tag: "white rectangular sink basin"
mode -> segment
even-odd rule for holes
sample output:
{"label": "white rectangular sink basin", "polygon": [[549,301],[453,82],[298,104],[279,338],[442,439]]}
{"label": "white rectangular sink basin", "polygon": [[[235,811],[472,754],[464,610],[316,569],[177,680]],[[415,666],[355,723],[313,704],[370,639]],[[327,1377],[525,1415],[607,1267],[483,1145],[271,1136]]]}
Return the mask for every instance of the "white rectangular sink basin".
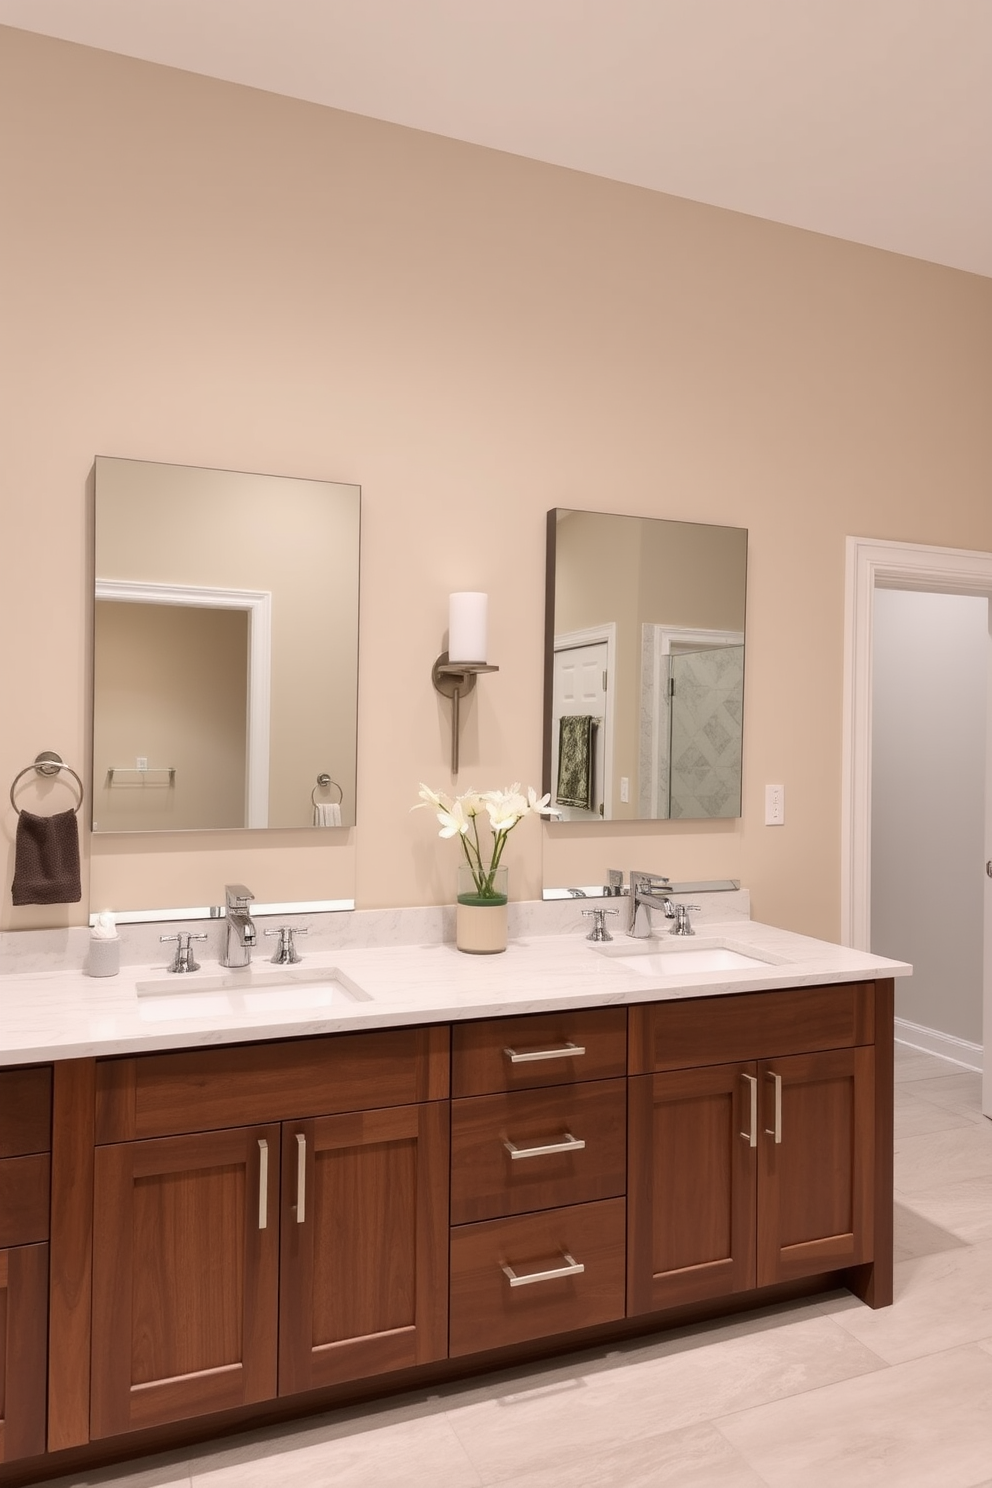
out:
{"label": "white rectangular sink basin", "polygon": [[647,976],[684,976],[688,974],[709,973],[763,967],[779,963],[724,945],[696,945],[682,943],[658,948],[656,944],[639,949],[624,947],[597,948],[614,963]]}
{"label": "white rectangular sink basin", "polygon": [[147,1021],[174,1020],[276,1011],[318,1012],[324,1010],[355,1011],[360,1004],[373,1001],[368,993],[335,968],[271,967],[267,969],[248,968],[213,976],[202,976],[198,973],[178,974],[136,983],[140,1017]]}

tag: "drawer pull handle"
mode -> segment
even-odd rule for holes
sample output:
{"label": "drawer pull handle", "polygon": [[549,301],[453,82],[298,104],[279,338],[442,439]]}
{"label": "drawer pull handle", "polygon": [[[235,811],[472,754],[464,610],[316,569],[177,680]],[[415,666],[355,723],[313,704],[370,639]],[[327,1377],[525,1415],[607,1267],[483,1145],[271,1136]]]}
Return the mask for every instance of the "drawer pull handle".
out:
{"label": "drawer pull handle", "polygon": [[268,1167],[268,1144],[266,1139],[258,1139],[258,1144],[260,1156],[259,1164],[258,1228],[263,1231],[267,1226]]}
{"label": "drawer pull handle", "polygon": [[297,1149],[297,1188],[296,1221],[299,1225],[305,1222],[306,1180],[306,1138],[304,1134],[296,1133]]}
{"label": "drawer pull handle", "polygon": [[750,1110],[749,1131],[741,1131],[740,1135],[747,1140],[751,1148],[756,1148],[758,1140],[758,1083],[757,1078],[743,1073],[741,1078],[748,1082],[749,1088]]}
{"label": "drawer pull handle", "polygon": [[508,1279],[511,1288],[580,1274],[585,1270],[584,1263],[576,1262],[570,1253],[562,1252],[562,1257],[566,1265],[547,1270],[519,1275],[508,1264],[500,1267]]}
{"label": "drawer pull handle", "polygon": [[562,1047],[550,1049],[519,1052],[506,1046],[503,1052],[511,1063],[536,1062],[550,1059],[579,1057],[585,1055],[586,1049],[568,1040]]}
{"label": "drawer pull handle", "polygon": [[562,1141],[528,1148],[520,1148],[508,1139],[504,1139],[503,1145],[510,1155],[511,1159],[515,1160],[560,1153],[584,1150],[586,1145],[585,1140],[575,1138],[571,1133],[565,1132]]}
{"label": "drawer pull handle", "polygon": [[768,1076],[774,1083],[774,1128],[766,1128],[766,1133],[773,1136],[776,1144],[781,1144],[782,1140],[782,1077],[769,1071]]}

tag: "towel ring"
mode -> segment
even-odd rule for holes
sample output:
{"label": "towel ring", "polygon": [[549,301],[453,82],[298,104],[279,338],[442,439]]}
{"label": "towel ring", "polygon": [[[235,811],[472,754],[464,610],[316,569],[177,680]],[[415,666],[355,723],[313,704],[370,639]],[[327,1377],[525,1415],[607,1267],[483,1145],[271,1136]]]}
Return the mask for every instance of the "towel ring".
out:
{"label": "towel ring", "polygon": [[73,809],[77,815],[83,803],[84,795],[83,784],[78,774],[62,760],[58,754],[52,751],[42,751],[31,765],[25,767],[14,777],[9,794],[11,805],[17,815],[21,815],[21,809],[16,804],[14,792],[19,781],[33,770],[42,775],[49,776],[57,775],[62,771],[67,772],[75,782],[79,792],[79,798]]}
{"label": "towel ring", "polygon": [[326,773],[320,773],[317,778],[317,783],[311,793],[311,802],[316,807],[316,793],[318,788],[327,788],[331,786],[335,786],[339,792],[337,804],[343,803],[343,788]]}

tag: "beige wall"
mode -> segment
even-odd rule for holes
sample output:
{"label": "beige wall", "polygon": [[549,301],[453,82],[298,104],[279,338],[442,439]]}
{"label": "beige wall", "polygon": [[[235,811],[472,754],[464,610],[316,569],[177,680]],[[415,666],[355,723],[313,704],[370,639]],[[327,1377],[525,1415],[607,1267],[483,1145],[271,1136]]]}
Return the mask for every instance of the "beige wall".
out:
{"label": "beige wall", "polygon": [[[20,33],[0,32],[2,383],[1,549],[9,558],[0,603],[4,677],[0,780],[6,782],[42,748],[59,749],[77,768],[88,759],[88,476],[96,453],[357,482],[364,492],[358,827],[349,836],[358,902],[365,906],[450,900],[456,850],[437,841],[426,813],[409,814],[419,780],[447,786],[449,708],[429,687],[451,589],[488,589],[493,675],[481,678],[466,712],[461,783],[481,788],[540,775],[545,510],[558,505],[747,526],[749,569],[744,815],[742,822],[546,829],[525,822],[510,847],[514,897],[534,897],[548,880],[598,879],[608,864],[743,878],[759,917],[826,936],[838,934],[844,534],[991,548],[992,284],[957,272],[353,116]],[[297,832],[269,836],[119,839],[100,849],[101,899],[138,876],[159,902],[190,902],[236,876],[264,900],[323,896],[334,853]],[[4,925],[74,923],[86,908],[12,910],[4,894]],[[787,784],[787,826],[762,827],[764,782]]]}

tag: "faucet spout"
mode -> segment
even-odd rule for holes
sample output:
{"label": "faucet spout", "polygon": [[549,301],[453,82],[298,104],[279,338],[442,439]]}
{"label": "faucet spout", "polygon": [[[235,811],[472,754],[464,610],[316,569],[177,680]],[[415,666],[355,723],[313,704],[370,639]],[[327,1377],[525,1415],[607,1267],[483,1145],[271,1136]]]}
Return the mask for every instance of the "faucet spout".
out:
{"label": "faucet spout", "polygon": [[226,885],[226,922],[224,948],[220,963],[229,968],[242,968],[250,965],[252,949],[256,943],[256,928],[247,907],[255,897],[243,884]]}
{"label": "faucet spout", "polygon": [[634,871],[629,874],[630,889],[629,893],[631,909],[627,935],[636,938],[645,938],[651,933],[650,909],[662,910],[667,918],[674,918],[676,913],[675,906],[671,898],[671,881],[666,876]]}

